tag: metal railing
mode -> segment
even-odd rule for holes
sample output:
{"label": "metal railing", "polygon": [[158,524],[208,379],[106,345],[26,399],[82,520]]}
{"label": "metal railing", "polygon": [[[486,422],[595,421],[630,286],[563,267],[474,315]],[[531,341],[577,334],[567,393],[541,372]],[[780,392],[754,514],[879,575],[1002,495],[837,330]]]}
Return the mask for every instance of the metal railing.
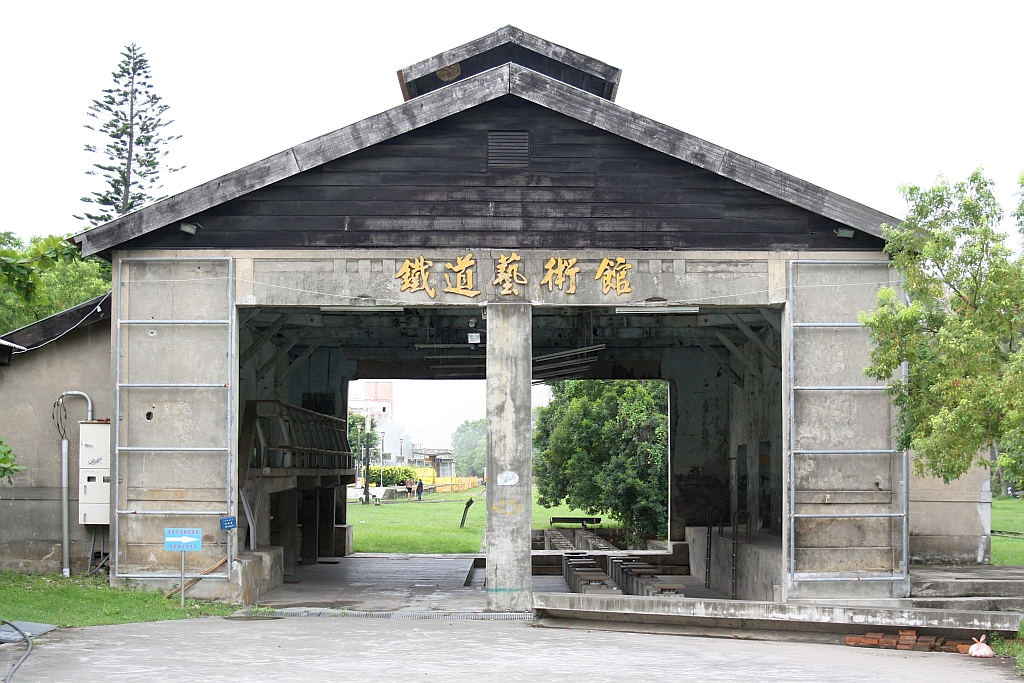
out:
{"label": "metal railing", "polygon": [[347,434],[347,422],[343,419],[327,415],[275,400],[250,400],[246,402],[242,428],[252,429],[254,433],[244,435],[243,439],[254,446],[248,455],[250,468],[352,469],[354,465]]}

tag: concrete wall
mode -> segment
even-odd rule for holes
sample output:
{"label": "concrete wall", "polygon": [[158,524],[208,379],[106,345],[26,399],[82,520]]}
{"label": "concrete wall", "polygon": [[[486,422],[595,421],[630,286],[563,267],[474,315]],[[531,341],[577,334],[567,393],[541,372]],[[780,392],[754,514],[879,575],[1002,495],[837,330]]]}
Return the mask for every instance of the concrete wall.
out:
{"label": "concrete wall", "polygon": [[[729,515],[741,508],[750,511],[754,517],[756,528],[768,530],[773,535],[781,536],[783,524],[783,428],[782,377],[780,369],[773,366],[753,344],[749,342],[738,348],[746,362],[730,354],[731,366],[743,380],[743,386],[731,383],[729,397],[729,434],[730,502]],[[764,342],[781,356],[781,339],[778,334],[766,334]],[[746,472],[746,486],[742,486],[738,475]],[[746,461],[741,464],[737,456],[745,451]],[[740,492],[744,487],[747,494],[740,501]],[[769,461],[767,467],[763,461],[766,457]],[[767,488],[767,497],[762,495]]]}
{"label": "concrete wall", "polygon": [[[528,302],[538,306],[638,304],[650,299],[718,306],[768,306],[786,303],[786,261],[801,258],[852,259],[867,255],[784,252],[620,252],[633,266],[629,293],[603,292],[593,278],[599,261],[610,255],[598,250],[577,250],[580,284],[576,294],[538,287],[549,252],[525,249],[519,252],[530,285],[516,295],[502,295],[489,277],[501,252],[476,249],[478,298],[443,292],[443,264],[470,250],[430,249],[436,294],[402,292],[395,274],[404,259],[420,255],[410,250],[239,251],[204,254],[236,257],[237,280],[234,303],[243,315],[250,305],[313,306],[358,304],[479,307],[488,302]],[[223,328],[200,326],[179,330],[138,325],[126,338],[125,374],[132,381],[223,381],[233,383],[231,406],[200,392],[186,400],[152,389],[134,391],[123,403],[122,424],[126,444],[223,445],[229,418],[237,425],[239,399],[273,397],[300,403],[303,390],[339,391],[350,370],[328,352],[314,358],[308,372],[282,384],[276,374],[291,362],[286,358],[259,382],[250,373],[273,354],[274,348],[261,349],[235,377],[227,376]],[[673,385],[672,537],[696,514],[698,525],[708,502],[730,507],[728,456],[742,439],[748,443],[748,458],[757,462],[756,442],[772,440],[772,489],[780,482],[774,464],[779,431],[774,415],[776,385],[745,382],[746,390],[730,389],[728,379],[701,350],[682,346],[670,356],[651,356]],[[834,454],[803,457],[797,468],[797,511],[895,511],[900,473],[896,456]],[[795,444],[798,449],[890,449],[891,408],[881,392],[822,393],[797,394]],[[153,509],[158,506],[224,507],[225,462],[209,456],[167,453],[135,456],[125,475],[126,498],[121,504]],[[825,520],[797,525],[798,571],[894,570],[898,568],[899,525],[886,520],[848,522]],[[128,318],[225,316],[227,281],[217,269],[203,271],[210,280],[197,283],[189,265],[136,266],[128,278]],[[857,312],[871,308],[878,286],[893,278],[886,267],[853,265],[838,267],[800,267],[795,304],[798,322],[855,321]],[[863,330],[802,328],[795,337],[796,384],[861,384],[869,346]],[[57,377],[52,388],[41,389],[36,426],[17,427],[16,450],[35,452],[22,434],[49,434],[49,407],[59,390],[74,388],[97,392],[97,415],[111,415],[109,369],[88,372],[72,388],[66,368],[50,371],[42,361],[37,371]],[[125,522],[125,563],[140,570],[173,571],[178,559],[165,556],[155,542],[158,528],[168,520],[139,518]],[[209,528],[210,548],[221,557],[226,540],[218,529]],[[18,404],[35,389],[6,390],[2,400]],[[782,330],[783,377],[788,381],[788,329]],[[16,376],[31,353],[0,373],[0,377]],[[4,409],[2,427],[23,420]],[[175,256],[175,252],[133,252],[133,256]],[[984,529],[984,510],[975,507],[971,513]],[[781,391],[782,415],[788,414],[788,391]],[[978,523],[958,536],[978,538]],[[34,353],[49,358],[60,343]],[[205,568],[212,555],[196,559],[196,568]],[[782,445],[788,446],[786,421],[782,420]],[[691,487],[688,477],[709,477]],[[205,253],[182,251],[177,255],[195,257]],[[741,364],[733,357],[731,367],[741,372]],[[52,447],[40,439],[40,453]],[[238,514],[237,501],[231,500],[231,512]],[[106,363],[109,347],[100,354]]]}
{"label": "concrete wall", "polygon": [[[202,552],[186,553],[186,572],[196,574],[237,553],[236,537],[219,529],[218,516],[225,514],[237,515],[237,467],[233,455],[237,417],[237,374],[232,362],[238,352],[232,324],[124,324],[120,342],[122,384],[207,384],[212,386],[162,386],[126,387],[121,390],[118,508],[135,513],[120,516],[117,530],[118,550],[112,582],[119,583],[122,578],[148,580],[154,575],[173,574],[180,561],[178,553],[164,551],[163,529],[167,527],[200,528],[203,536]],[[120,311],[121,318],[139,321],[231,320],[235,312],[228,296],[231,286],[229,263],[219,260],[122,262],[118,256],[114,262],[115,281],[125,283],[115,289],[114,311]],[[224,579],[204,579],[203,586],[223,585],[228,597],[235,597]],[[163,514],[163,511],[204,512],[200,515]],[[228,566],[233,574],[242,569],[230,562]]]}
{"label": "concrete wall", "polygon": [[[793,368],[789,368],[789,345],[784,346],[784,377],[791,371],[795,388],[793,444],[795,465],[795,511],[799,514],[829,515],[860,514],[898,514],[902,511],[900,454],[891,453],[894,412],[881,383],[864,375],[871,347],[868,331],[857,326],[857,315],[876,306],[878,288],[898,283],[896,273],[885,265],[845,265],[806,263],[793,266],[794,299],[791,303],[794,322],[805,326],[793,328]],[[798,597],[834,596],[883,598],[907,596],[909,581],[855,581],[850,579],[865,573],[899,575],[903,567],[902,525],[898,517],[863,518],[801,518],[795,520],[795,581],[788,581],[788,595]],[[784,539],[789,541],[789,528],[784,528]],[[806,326],[839,324],[847,327]],[[783,405],[789,410],[788,390]],[[785,320],[784,340],[790,331]]]}
{"label": "concrete wall", "polygon": [[990,558],[991,507],[990,472],[987,468],[976,466],[959,479],[947,484],[939,478],[911,476],[910,509],[911,514],[910,539],[911,561],[919,563],[988,563]]}
{"label": "concrete wall", "polygon": [[[95,418],[112,418],[113,396],[110,369],[110,329],[108,321],[101,321],[76,330],[42,348],[13,356],[11,366],[0,367],[0,434],[17,456],[17,462],[27,468],[8,485],[5,479],[0,484],[0,568],[32,572],[59,572],[61,568],[61,442],[51,417],[54,402],[63,391],[82,390],[93,398]],[[66,401],[68,416],[67,434],[69,439],[70,556],[73,571],[85,570],[92,529],[78,524],[78,460],[79,438],[78,421],[86,419],[86,401],[77,397],[69,397]]]}
{"label": "concrete wall", "polygon": [[669,541],[684,541],[686,524],[703,523],[708,507],[714,506],[727,511],[729,502],[728,440],[729,424],[729,379],[721,373],[718,364],[698,347],[674,350],[671,358],[662,362],[662,377],[670,382],[669,422],[670,436],[669,497]]}
{"label": "concrete wall", "polygon": [[[782,598],[782,589],[785,584],[785,569],[783,560],[781,539],[773,535],[754,533],[750,544],[746,543],[745,531],[741,528],[739,532],[740,542],[737,546],[737,600],[778,601]],[[732,543],[731,528],[725,528],[723,537],[718,535],[718,529],[714,526],[712,533],[711,589],[731,597],[732,589]],[[705,527],[687,527],[686,534],[690,557],[691,574],[704,580],[706,566],[707,532]]]}

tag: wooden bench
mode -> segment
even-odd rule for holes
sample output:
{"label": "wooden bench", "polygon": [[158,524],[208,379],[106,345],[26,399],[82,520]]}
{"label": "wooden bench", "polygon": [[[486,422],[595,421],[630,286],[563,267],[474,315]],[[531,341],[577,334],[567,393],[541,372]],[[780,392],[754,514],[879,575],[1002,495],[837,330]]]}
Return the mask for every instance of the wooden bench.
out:
{"label": "wooden bench", "polygon": [[598,524],[601,522],[601,518],[597,517],[549,517],[549,525],[552,526],[556,524],[581,524],[583,528],[586,528],[587,524]]}

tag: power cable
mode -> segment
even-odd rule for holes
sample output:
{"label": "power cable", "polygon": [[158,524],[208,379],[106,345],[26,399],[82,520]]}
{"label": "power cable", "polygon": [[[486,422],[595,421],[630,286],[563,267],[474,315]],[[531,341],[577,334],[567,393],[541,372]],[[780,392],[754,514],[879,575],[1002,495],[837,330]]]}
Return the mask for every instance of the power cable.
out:
{"label": "power cable", "polygon": [[83,324],[89,317],[95,313],[100,312],[102,306],[105,300],[110,297],[111,293],[109,290],[94,307],[88,311],[84,317],[76,323],[55,337],[33,347],[29,347],[22,351],[15,350],[13,353],[18,354],[29,352],[47,345],[61,338]]}
{"label": "power cable", "polygon": [[27,645],[27,650],[22,656],[14,665],[7,674],[3,683],[10,683],[14,674],[31,653],[33,649],[33,645],[29,636],[18,626],[14,623],[3,619],[3,623],[10,626],[18,632],[22,637]]}
{"label": "power cable", "polygon": [[67,439],[66,432],[67,421],[68,417],[63,394],[53,403],[52,416],[54,424],[61,439],[63,440]]}

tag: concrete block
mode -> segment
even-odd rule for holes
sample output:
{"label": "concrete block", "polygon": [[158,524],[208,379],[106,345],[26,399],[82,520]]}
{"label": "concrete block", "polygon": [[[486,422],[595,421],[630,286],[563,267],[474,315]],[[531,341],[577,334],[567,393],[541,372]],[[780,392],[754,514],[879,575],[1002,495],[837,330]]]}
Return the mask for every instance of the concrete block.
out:
{"label": "concrete block", "polygon": [[265,595],[274,589],[283,585],[283,549],[279,546],[270,546],[253,551],[243,551],[238,554],[238,559],[244,563],[254,556],[258,556],[260,560],[258,564],[259,571],[258,580],[254,585],[247,585],[245,581],[250,580],[255,576],[255,572],[244,571],[242,575],[242,591],[243,599],[247,596],[251,596],[253,600],[244,602],[244,604],[258,604],[260,596]]}
{"label": "concrete block", "polygon": [[334,551],[337,556],[347,556],[353,554],[353,525],[349,524],[336,525],[334,528]]}

